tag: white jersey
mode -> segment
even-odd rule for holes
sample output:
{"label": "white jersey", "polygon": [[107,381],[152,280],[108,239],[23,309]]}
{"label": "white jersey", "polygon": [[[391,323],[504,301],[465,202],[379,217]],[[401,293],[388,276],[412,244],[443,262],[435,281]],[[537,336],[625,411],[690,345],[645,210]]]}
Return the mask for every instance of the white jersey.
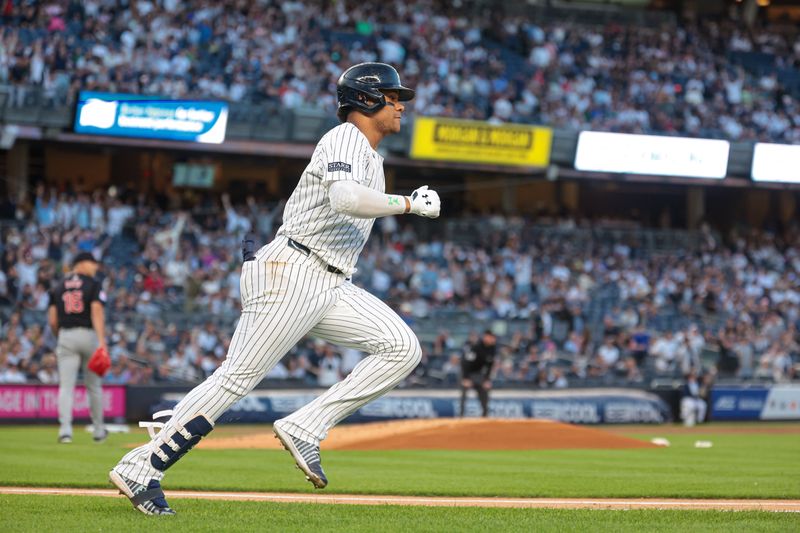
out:
{"label": "white jersey", "polygon": [[383,193],[385,189],[385,178],[383,168],[383,157],[373,150],[364,134],[352,123],[344,123],[327,132],[318,143],[310,162],[304,171],[297,186],[285,206],[282,225],[277,234],[291,238],[307,247],[326,263],[339,269],[347,275],[354,273],[357,260],[368,238],[375,218],[357,218],[334,211],[329,203],[328,188],[334,180],[352,180]]}
{"label": "white jersey", "polygon": [[[368,403],[397,386],[421,362],[422,350],[414,332],[385,302],[348,280],[371,231],[375,218],[357,218],[334,211],[330,204],[329,187],[335,181],[350,180],[383,194],[385,187],[382,157],[372,149],[366,137],[352,123],[338,125],[323,136],[286,205],[278,237],[243,262],[240,280],[242,313],[222,364],[201,384],[194,388],[174,408],[170,417],[146,444],[128,452],[110,472],[110,480],[129,498],[137,509],[147,514],[175,514],[165,505],[158,490],[144,490],[154,481],[160,481],[167,469],[213,428],[214,423],[237,402],[244,398],[302,338],[309,336],[366,354],[347,376],[306,405],[274,423],[274,431],[309,480],[319,489],[327,484],[320,462],[319,445],[331,428]],[[321,365],[317,385],[328,386],[342,375],[341,360],[326,358]],[[435,193],[426,196],[423,189],[416,214],[437,216],[439,203]],[[287,237],[310,249],[311,253],[287,242]]]}

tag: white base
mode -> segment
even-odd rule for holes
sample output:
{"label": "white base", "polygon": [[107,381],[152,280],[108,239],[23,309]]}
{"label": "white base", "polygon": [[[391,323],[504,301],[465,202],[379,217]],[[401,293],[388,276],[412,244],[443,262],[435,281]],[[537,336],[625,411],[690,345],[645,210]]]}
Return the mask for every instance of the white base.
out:
{"label": "white base", "polygon": [[[110,433],[129,433],[131,428],[126,424],[106,424],[105,426],[107,431]],[[90,433],[94,433],[94,427],[91,423],[85,427],[85,431]]]}

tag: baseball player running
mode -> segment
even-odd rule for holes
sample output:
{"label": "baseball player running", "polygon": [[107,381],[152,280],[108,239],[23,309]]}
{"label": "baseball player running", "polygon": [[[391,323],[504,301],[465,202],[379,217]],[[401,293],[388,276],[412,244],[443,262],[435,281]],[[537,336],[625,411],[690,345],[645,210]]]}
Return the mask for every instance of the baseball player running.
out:
{"label": "baseball player running", "polygon": [[431,218],[439,217],[440,201],[437,193],[426,186],[416,189],[410,197],[384,193],[383,159],[376,150],[382,139],[400,131],[405,102],[414,98],[414,90],[404,87],[395,68],[383,63],[361,63],[346,70],[337,81],[338,119],[343,123],[323,135],[284,210],[284,222],[273,241],[255,252],[250,241],[245,241],[241,286],[242,313],[226,358],[217,371],[179,402],[166,423],[148,423],[152,441],[126,454],[110,472],[110,479],[144,514],[173,515],[159,483],[167,470],[212,430],[218,417],[255,387],[288,350],[307,334],[344,346],[355,348],[368,354],[347,377],[307,405],[275,423],[273,431],[315,488],[324,488],[328,482],[321,465],[319,445],[333,426],[367,403],[391,390],[418,365],[422,353],[415,334],[383,301],[350,283],[356,262],[377,217],[410,213]]}

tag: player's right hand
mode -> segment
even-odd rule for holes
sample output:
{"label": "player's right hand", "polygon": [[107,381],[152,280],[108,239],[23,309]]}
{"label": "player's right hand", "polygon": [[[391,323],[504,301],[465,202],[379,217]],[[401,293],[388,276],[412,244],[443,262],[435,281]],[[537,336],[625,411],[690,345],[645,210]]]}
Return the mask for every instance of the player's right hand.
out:
{"label": "player's right hand", "polygon": [[430,218],[437,218],[440,213],[440,201],[438,193],[425,185],[413,191],[410,198],[411,202],[411,213]]}

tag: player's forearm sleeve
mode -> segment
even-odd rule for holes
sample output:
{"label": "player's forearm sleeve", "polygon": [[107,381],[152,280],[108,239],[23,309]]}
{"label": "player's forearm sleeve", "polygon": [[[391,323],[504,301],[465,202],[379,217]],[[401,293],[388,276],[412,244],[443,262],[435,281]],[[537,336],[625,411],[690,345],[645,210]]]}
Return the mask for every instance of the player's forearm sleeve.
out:
{"label": "player's forearm sleeve", "polygon": [[410,206],[405,196],[385,194],[350,180],[340,180],[332,183],[328,189],[330,205],[334,211],[358,218],[372,218],[407,213]]}

